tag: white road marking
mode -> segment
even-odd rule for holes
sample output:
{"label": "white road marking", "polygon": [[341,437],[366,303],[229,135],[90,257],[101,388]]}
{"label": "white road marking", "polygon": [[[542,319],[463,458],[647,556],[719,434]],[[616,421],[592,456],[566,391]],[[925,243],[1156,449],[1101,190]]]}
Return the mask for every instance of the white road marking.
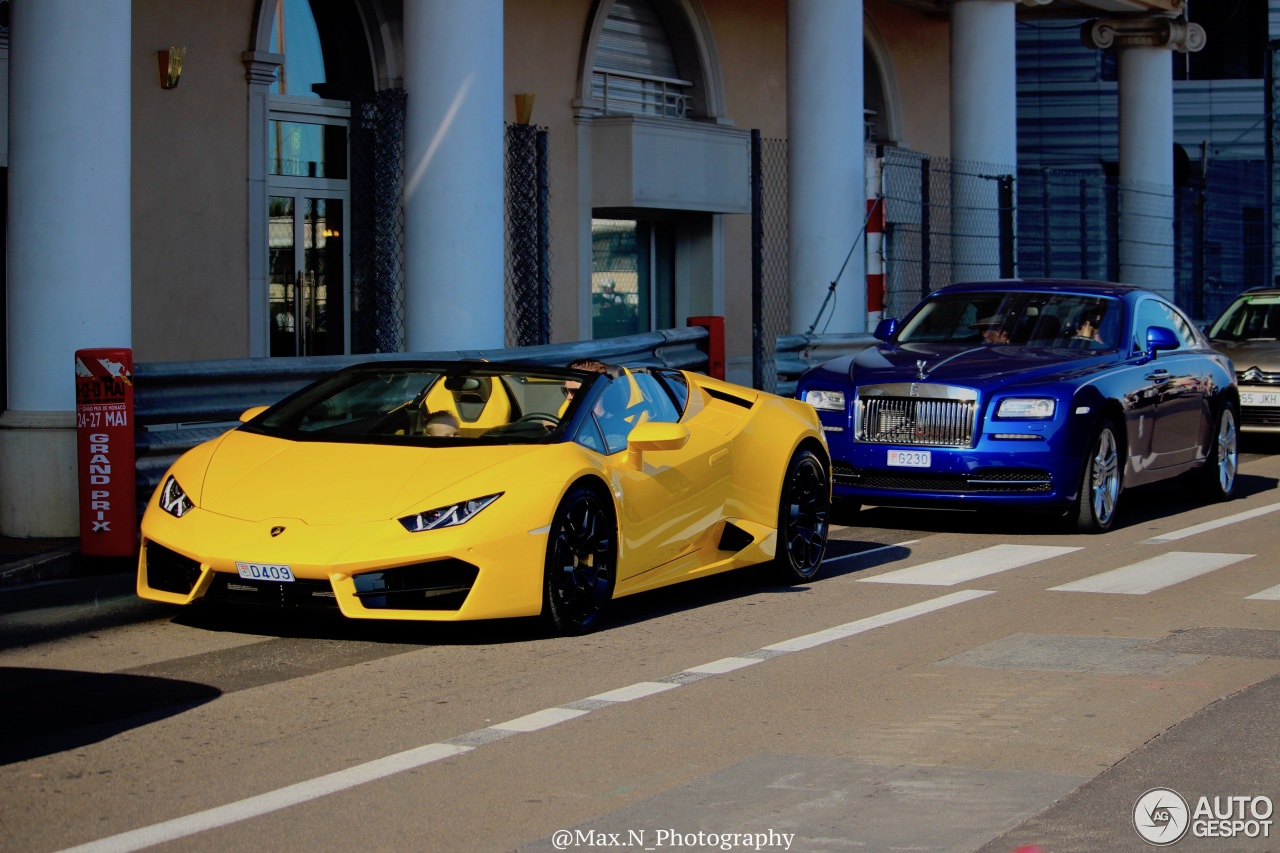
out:
{"label": "white road marking", "polygon": [[1276,503],[1234,514],[1217,520],[1203,523],[1145,540],[1147,544],[1159,544],[1178,540],[1278,511],[1280,511],[1280,503]]}
{"label": "white road marking", "polygon": [[765,647],[764,652],[790,652],[808,649],[873,629],[898,622],[991,594],[989,591],[964,590],[934,599],[810,634]]}
{"label": "white road marking", "polygon": [[872,577],[860,578],[858,582],[951,586],[1080,550],[1076,547],[1002,544],[936,561],[893,571]]}
{"label": "white road marking", "polygon": [[1249,600],[1263,600],[1280,601],[1280,585],[1278,585],[1254,594],[1246,597]]}
{"label": "white road marking", "polygon": [[762,662],[763,658],[728,657],[690,668],[686,672],[702,674],[723,674],[755,664]]}
{"label": "white road marking", "polygon": [[555,725],[588,713],[584,710],[557,707],[545,709],[507,722],[494,725],[489,728],[526,733],[536,731]]}
{"label": "white road marking", "polygon": [[215,808],[123,833],[69,849],[66,853],[125,853],[176,840],[207,830],[239,822],[299,804],[470,751],[470,747],[433,743]]}
{"label": "white road marking", "polygon": [[675,688],[679,684],[667,682],[641,682],[625,687],[592,696],[589,700],[604,701],[618,703],[644,698]]}
{"label": "white road marking", "polygon": [[[243,800],[70,848],[62,853],[128,853],[242,821],[345,790],[445,758],[468,752],[480,747],[442,743],[433,743]],[[725,673],[794,651],[803,650],[992,594],[986,591],[965,590],[759,649],[749,657],[722,658],[681,672],[701,675]],[[481,731],[526,733],[541,730],[586,715],[590,710],[560,706],[535,712]],[[647,681],[592,696],[583,702],[597,701],[610,704],[642,698],[681,686],[678,673],[671,681]]]}
{"label": "white road marking", "polygon": [[1203,553],[1173,551],[1165,554],[1077,581],[1051,588],[1051,591],[1064,591],[1138,595],[1152,592],[1208,573],[1254,556],[1250,554]]}

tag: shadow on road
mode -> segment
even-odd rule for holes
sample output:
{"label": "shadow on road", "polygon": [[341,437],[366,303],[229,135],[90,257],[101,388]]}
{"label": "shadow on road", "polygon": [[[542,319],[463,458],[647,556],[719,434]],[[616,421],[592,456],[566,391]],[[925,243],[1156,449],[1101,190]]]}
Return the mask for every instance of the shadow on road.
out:
{"label": "shadow on road", "polygon": [[186,681],[138,675],[29,668],[0,667],[0,765],[82,747],[211,701],[221,695],[221,691],[207,685]]}

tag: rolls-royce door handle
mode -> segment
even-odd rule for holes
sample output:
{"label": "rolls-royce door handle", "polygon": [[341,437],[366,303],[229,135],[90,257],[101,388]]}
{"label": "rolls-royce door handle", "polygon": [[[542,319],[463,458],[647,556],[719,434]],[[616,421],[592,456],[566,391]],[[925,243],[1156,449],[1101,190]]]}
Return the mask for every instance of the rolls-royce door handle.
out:
{"label": "rolls-royce door handle", "polygon": [[1147,373],[1144,377],[1145,380],[1159,383],[1167,382],[1170,378],[1168,371],[1166,369],[1160,368]]}

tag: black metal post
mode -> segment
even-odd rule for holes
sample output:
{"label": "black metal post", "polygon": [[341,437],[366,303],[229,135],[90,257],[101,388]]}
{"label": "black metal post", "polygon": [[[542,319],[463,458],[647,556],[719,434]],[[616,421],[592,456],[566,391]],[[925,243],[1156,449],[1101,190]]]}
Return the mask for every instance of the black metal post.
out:
{"label": "black metal post", "polygon": [[999,177],[998,201],[1000,253],[1000,277],[1005,278],[1013,278],[1016,272],[1015,253],[1014,214],[1015,210],[1014,189],[1014,175],[1004,175]]}
{"label": "black metal post", "polygon": [[1084,177],[1079,182],[1079,240],[1080,262],[1080,279],[1090,279],[1088,263],[1089,258],[1088,233],[1088,196],[1087,181]]}
{"label": "black metal post", "polygon": [[754,128],[751,132],[751,165],[750,184],[752,213],[751,228],[751,295],[752,317],[752,388],[764,389],[764,341],[763,298],[763,220],[762,197],[762,143],[761,132]]}
{"label": "black metal post", "polygon": [[1276,115],[1280,107],[1280,98],[1276,97],[1276,87],[1280,82],[1280,41],[1268,41],[1266,61],[1264,65],[1264,91],[1266,115],[1266,133],[1265,156],[1268,185],[1268,203],[1266,207],[1267,234],[1270,239],[1270,250],[1267,254],[1265,284],[1272,285],[1280,278],[1280,211],[1276,210],[1280,202],[1280,158],[1276,157],[1280,145],[1280,118]]}
{"label": "black metal post", "polygon": [[930,216],[930,201],[931,161],[926,158],[921,160],[920,189],[920,196],[921,212],[920,216],[921,230],[920,234],[921,298],[927,296],[931,290],[930,275],[931,255],[930,235],[931,231]]}

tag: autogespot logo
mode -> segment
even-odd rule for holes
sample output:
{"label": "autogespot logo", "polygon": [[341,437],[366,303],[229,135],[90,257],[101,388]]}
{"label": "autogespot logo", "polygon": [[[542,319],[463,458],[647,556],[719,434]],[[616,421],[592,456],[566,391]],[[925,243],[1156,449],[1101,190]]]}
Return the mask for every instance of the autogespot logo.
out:
{"label": "autogespot logo", "polygon": [[1149,843],[1158,846],[1166,846],[1178,842],[1187,832],[1190,817],[1187,802],[1180,794],[1168,788],[1153,788],[1144,793],[1135,804],[1133,814],[1134,827],[1140,836]]}

